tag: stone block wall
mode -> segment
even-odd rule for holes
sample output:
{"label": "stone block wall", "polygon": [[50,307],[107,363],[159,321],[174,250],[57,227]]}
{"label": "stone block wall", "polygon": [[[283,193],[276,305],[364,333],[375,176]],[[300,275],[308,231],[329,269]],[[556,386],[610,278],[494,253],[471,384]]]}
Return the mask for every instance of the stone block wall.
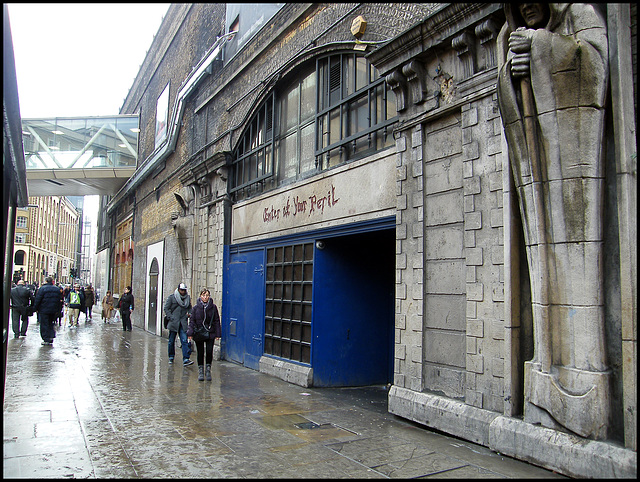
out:
{"label": "stone block wall", "polygon": [[500,144],[500,119],[497,109],[495,93],[479,98],[462,106],[462,118],[461,123],[463,143],[464,186],[465,248],[467,311],[466,315],[467,329],[467,372],[465,388],[465,398],[468,405],[503,412],[504,345],[504,243],[502,197],[502,168]]}
{"label": "stone block wall", "polygon": [[395,333],[394,385],[421,392],[423,386],[422,348],[423,344],[423,268],[422,259],[424,247],[423,236],[423,203],[421,197],[423,190],[422,167],[422,134],[420,128],[413,134],[404,132],[396,139],[397,159],[397,184],[398,204],[396,234],[396,300]]}

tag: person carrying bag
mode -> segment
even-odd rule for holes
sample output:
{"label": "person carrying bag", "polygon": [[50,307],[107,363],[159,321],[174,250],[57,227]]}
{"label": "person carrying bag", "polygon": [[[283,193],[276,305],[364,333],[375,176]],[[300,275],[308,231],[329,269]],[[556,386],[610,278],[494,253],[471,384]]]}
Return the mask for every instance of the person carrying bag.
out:
{"label": "person carrying bag", "polygon": [[[221,337],[221,329],[220,318],[217,306],[213,302],[210,297],[210,291],[206,288],[201,290],[200,296],[192,310],[191,316],[187,330],[187,336],[189,340],[195,341],[197,350],[198,380],[202,381],[206,378],[207,381],[211,381],[211,367],[213,356],[213,350],[215,339]],[[205,344],[206,346],[206,373],[202,364],[205,362]]]}

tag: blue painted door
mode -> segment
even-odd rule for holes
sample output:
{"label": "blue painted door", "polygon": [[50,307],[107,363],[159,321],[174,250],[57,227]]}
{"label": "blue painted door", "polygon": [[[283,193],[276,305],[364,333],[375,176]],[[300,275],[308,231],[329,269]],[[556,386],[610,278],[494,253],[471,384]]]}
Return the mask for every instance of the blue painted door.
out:
{"label": "blue painted door", "polygon": [[263,353],[264,305],[264,249],[230,254],[228,266],[228,313],[226,331],[227,336],[226,345],[226,354],[229,359],[253,369],[259,369],[259,360]]}

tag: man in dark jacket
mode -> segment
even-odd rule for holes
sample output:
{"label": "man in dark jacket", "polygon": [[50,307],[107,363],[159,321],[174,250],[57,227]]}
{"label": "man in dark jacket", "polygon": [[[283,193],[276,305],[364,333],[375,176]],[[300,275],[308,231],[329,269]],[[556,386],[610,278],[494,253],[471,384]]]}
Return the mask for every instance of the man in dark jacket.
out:
{"label": "man in dark jacket", "polygon": [[164,313],[170,320],[166,326],[169,331],[168,344],[169,363],[172,364],[175,356],[175,342],[176,336],[179,336],[182,347],[183,365],[187,366],[194,363],[190,358],[192,351],[187,337],[188,321],[192,307],[186,284],[180,283],[178,288],[170,295],[167,298],[164,305]]}
{"label": "man in dark jacket", "polygon": [[[32,292],[26,286],[24,280],[19,280],[14,288],[11,289],[12,328],[14,333],[14,338],[19,338],[19,336],[26,336],[29,320],[30,311],[33,309],[35,298]],[[22,318],[22,324],[20,327],[20,321]]]}
{"label": "man in dark jacket", "polygon": [[92,321],[92,309],[95,302],[95,294],[91,283],[90,282],[84,291],[85,296],[86,316],[86,320]]}
{"label": "man in dark jacket", "polygon": [[53,277],[49,276],[45,279],[45,283],[39,288],[35,297],[34,311],[39,312],[40,328],[40,332],[43,340],[42,345],[52,345],[55,335],[55,331],[53,327],[53,323],[62,309],[63,301],[63,289],[54,285]]}

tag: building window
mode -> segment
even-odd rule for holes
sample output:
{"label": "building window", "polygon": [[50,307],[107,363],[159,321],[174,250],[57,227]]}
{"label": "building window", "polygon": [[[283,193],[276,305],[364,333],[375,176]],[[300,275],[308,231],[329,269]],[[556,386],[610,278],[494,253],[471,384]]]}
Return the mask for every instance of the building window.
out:
{"label": "building window", "polygon": [[169,105],[169,85],[168,83],[160,96],[159,96],[157,101],[155,135],[155,146],[158,147],[161,142],[167,137],[168,129]]}
{"label": "building window", "polygon": [[15,243],[20,244],[26,244],[27,242],[27,234],[25,233],[16,233],[15,236]]}
{"label": "building window", "polygon": [[278,138],[276,158],[278,184],[280,184],[288,180],[303,177],[308,173],[316,171],[316,167],[314,153],[315,149],[314,140],[314,116],[316,108],[315,96],[316,92],[316,69],[303,71],[281,92],[277,110]]}
{"label": "building window", "polygon": [[392,126],[397,119],[395,97],[375,68],[363,57],[356,53],[343,53],[323,57],[288,77],[260,106],[240,138],[235,148],[230,190],[236,201],[359,158],[393,145]]}
{"label": "building window", "polygon": [[17,216],[16,223],[16,228],[27,228],[27,226],[28,218],[24,216]]}
{"label": "building window", "polygon": [[249,123],[236,148],[236,153],[234,162],[232,183],[235,190],[249,188],[271,177],[273,172],[273,120],[274,98],[272,94],[267,101],[260,107]]}
{"label": "building window", "polygon": [[313,243],[267,248],[265,326],[264,353],[286,359],[309,364],[311,360],[311,326],[313,259]]}
{"label": "building window", "polygon": [[25,265],[25,251],[21,250],[17,251],[16,252],[14,258],[14,264],[17,265]]}
{"label": "building window", "polygon": [[318,60],[317,68],[318,76],[318,110],[316,120],[317,148],[316,152],[319,169],[325,169],[390,146],[394,143],[391,127],[397,115],[394,94],[390,91],[374,66],[370,65],[366,59],[353,53],[334,55]]}

